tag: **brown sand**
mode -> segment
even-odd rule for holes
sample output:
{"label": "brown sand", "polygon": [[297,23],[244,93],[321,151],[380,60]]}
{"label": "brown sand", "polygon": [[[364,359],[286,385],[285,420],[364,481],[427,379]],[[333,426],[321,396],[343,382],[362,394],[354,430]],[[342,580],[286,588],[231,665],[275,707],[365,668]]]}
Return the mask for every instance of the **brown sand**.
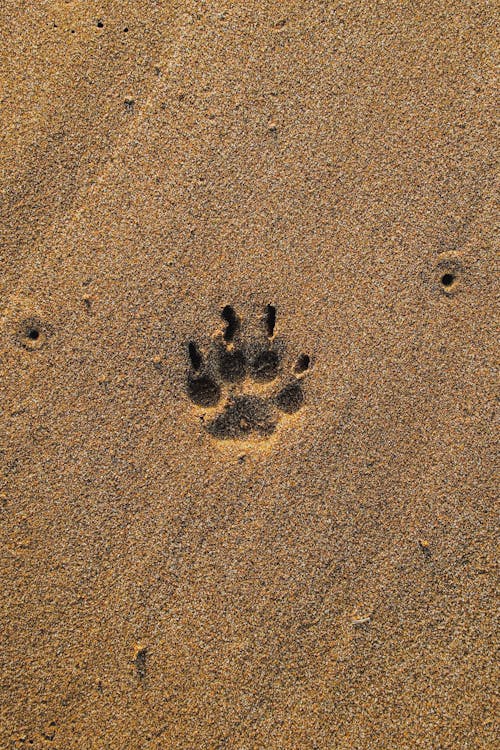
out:
{"label": "brown sand", "polygon": [[493,403],[495,277],[494,268],[495,159],[493,121],[495,7],[487,2],[203,2],[155,3],[4,0],[2,7],[2,402],[2,705],[0,748],[301,750],[495,748]]}

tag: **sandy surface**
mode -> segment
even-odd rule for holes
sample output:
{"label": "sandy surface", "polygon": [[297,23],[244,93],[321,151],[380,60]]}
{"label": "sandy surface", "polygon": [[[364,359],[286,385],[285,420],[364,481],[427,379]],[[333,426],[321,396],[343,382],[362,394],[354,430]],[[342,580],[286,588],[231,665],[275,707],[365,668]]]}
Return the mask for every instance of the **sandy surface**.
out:
{"label": "sandy surface", "polygon": [[198,3],[5,1],[2,7],[0,175],[2,240],[1,395],[1,749],[100,750],[345,750],[495,748],[495,527],[493,465],[496,272],[494,234],[496,200],[493,116],[495,7],[486,2],[270,2]]}

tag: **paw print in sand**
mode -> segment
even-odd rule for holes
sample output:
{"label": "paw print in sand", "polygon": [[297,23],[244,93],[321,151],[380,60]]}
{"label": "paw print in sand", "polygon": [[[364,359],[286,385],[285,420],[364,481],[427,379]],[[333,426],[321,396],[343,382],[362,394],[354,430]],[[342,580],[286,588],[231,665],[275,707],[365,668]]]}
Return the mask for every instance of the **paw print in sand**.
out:
{"label": "paw print in sand", "polygon": [[283,373],[284,343],[274,336],[276,321],[276,308],[268,304],[263,320],[263,333],[261,338],[242,341],[240,320],[231,306],[225,306],[221,313],[226,329],[215,338],[206,361],[195,341],[188,344],[189,371],[187,377],[187,392],[192,402],[205,410],[204,421],[208,433],[218,439],[252,439],[269,437],[275,430],[281,415],[297,412],[304,403],[303,378],[310,366],[310,357],[304,353],[297,359],[292,374]]}

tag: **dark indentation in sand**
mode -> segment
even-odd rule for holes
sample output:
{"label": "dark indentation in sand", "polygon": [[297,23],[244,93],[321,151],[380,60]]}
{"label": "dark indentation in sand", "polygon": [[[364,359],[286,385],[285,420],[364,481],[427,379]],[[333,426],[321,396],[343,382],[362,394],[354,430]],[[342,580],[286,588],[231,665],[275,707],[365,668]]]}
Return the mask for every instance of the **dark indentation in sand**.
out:
{"label": "dark indentation in sand", "polygon": [[450,273],[445,273],[441,278],[441,282],[444,287],[451,287],[455,280],[455,278],[454,274]]}
{"label": "dark indentation in sand", "polygon": [[209,423],[208,432],[219,439],[242,438],[248,437],[253,433],[263,436],[271,435],[275,430],[276,422],[272,407],[269,402],[257,396],[243,395],[238,396],[225,407],[224,411]]}
{"label": "dark indentation in sand", "polygon": [[139,679],[143,680],[146,676],[147,648],[142,648],[137,651],[134,661],[135,666]]}
{"label": "dark indentation in sand", "polygon": [[463,288],[464,278],[464,268],[460,257],[451,254],[448,256],[441,256],[435,272],[435,283],[440,292],[449,297],[453,295]]}
{"label": "dark indentation in sand", "polygon": [[188,345],[188,355],[192,366],[195,371],[201,370],[202,362],[202,357],[200,352],[195,342],[191,341]]}
{"label": "dark indentation in sand", "polygon": [[187,348],[190,367],[187,382],[187,394],[195,405],[207,408],[217,406],[222,399],[220,411],[214,416],[203,416],[202,420],[209,434],[220,440],[262,438],[269,437],[275,430],[279,420],[285,414],[292,414],[300,409],[304,401],[302,385],[303,377],[310,366],[310,355],[302,353],[298,358],[288,384],[270,385],[280,374],[285,347],[281,341],[271,343],[269,339],[273,338],[276,322],[276,307],[267,304],[264,315],[266,339],[259,337],[244,341],[236,349],[232,342],[240,327],[240,319],[233,308],[229,306],[224,307],[221,314],[226,323],[223,339],[215,340],[205,362],[195,341],[190,341]]}
{"label": "dark indentation in sand", "polygon": [[297,360],[294,370],[294,372],[298,375],[302,374],[308,370],[310,366],[310,356],[306,354],[301,354]]}
{"label": "dark indentation in sand", "polygon": [[271,338],[274,334],[275,327],[276,323],[276,307],[270,304],[266,306],[265,322],[267,333],[267,335]]}
{"label": "dark indentation in sand", "polygon": [[302,388],[300,382],[290,382],[276,395],[276,404],[280,410],[288,414],[294,413],[302,406],[304,398]]}
{"label": "dark indentation in sand", "polygon": [[271,381],[275,379],[278,373],[279,365],[279,358],[277,352],[270,350],[264,350],[258,354],[253,360],[251,370],[253,378],[258,381]]}
{"label": "dark indentation in sand", "polygon": [[199,406],[210,407],[217,405],[220,399],[221,393],[219,385],[209,376],[204,376],[196,377],[190,376],[188,380],[188,391],[190,399]]}
{"label": "dark indentation in sand", "polygon": [[238,350],[230,351],[224,348],[222,348],[219,353],[219,361],[218,365],[221,376],[226,382],[236,382],[240,381],[245,377],[246,371],[246,360],[242,351]]}
{"label": "dark indentation in sand", "polygon": [[46,343],[48,335],[51,329],[46,325],[37,317],[30,317],[21,322],[16,333],[16,340],[19,345],[28,350],[33,350],[42,348]]}
{"label": "dark indentation in sand", "polygon": [[227,324],[226,328],[224,332],[224,340],[227,342],[231,342],[234,338],[240,327],[240,323],[239,319],[231,305],[226,305],[221,312],[221,316]]}

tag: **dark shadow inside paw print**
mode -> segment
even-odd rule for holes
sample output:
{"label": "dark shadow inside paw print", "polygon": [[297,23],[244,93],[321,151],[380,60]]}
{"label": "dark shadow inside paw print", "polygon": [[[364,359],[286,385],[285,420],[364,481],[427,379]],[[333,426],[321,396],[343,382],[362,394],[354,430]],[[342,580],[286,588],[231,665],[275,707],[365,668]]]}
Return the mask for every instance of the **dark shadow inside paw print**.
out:
{"label": "dark shadow inside paw print", "polygon": [[251,370],[253,378],[257,381],[261,381],[265,382],[274,380],[277,376],[279,367],[279,356],[275,351],[269,350],[265,350],[256,355],[251,365]]}
{"label": "dark shadow inside paw print", "polygon": [[244,353],[240,350],[229,350],[222,346],[219,351],[218,360],[219,373],[225,381],[234,383],[243,380],[246,374],[246,361]]}
{"label": "dark shadow inside paw print", "polygon": [[276,396],[276,403],[279,409],[285,413],[290,414],[295,412],[301,408],[304,399],[303,392],[300,382],[291,382],[284,386]]}
{"label": "dark shadow inside paw print", "polygon": [[299,356],[291,373],[287,374],[283,372],[284,341],[275,339],[276,309],[273,305],[267,305],[263,320],[264,336],[244,342],[241,338],[241,321],[232,307],[226,305],[220,313],[225,325],[223,332],[216,337],[206,360],[194,340],[188,343],[189,370],[187,376],[187,393],[192,402],[198,406],[210,410],[222,405],[215,414],[207,413],[204,420],[208,433],[218,439],[241,439],[266,438],[273,434],[281,416],[292,414],[300,409],[304,404],[303,379],[310,366],[310,356],[304,353]]}
{"label": "dark shadow inside paw print", "polygon": [[221,395],[221,390],[217,383],[211,378],[207,376],[201,376],[199,377],[190,377],[188,380],[188,392],[189,396],[194,403],[200,406],[211,407],[216,406],[220,399]]}
{"label": "dark shadow inside paw print", "polygon": [[271,404],[259,396],[245,395],[240,395],[229,401],[223,412],[215,417],[208,425],[208,432],[218,439],[239,438],[257,433],[263,436],[269,436],[274,432],[276,425],[276,418]]}
{"label": "dark shadow inside paw print", "polygon": [[234,310],[230,305],[226,305],[221,312],[221,316],[226,323],[227,324],[224,332],[223,337],[226,342],[231,342],[240,328],[240,321]]}

